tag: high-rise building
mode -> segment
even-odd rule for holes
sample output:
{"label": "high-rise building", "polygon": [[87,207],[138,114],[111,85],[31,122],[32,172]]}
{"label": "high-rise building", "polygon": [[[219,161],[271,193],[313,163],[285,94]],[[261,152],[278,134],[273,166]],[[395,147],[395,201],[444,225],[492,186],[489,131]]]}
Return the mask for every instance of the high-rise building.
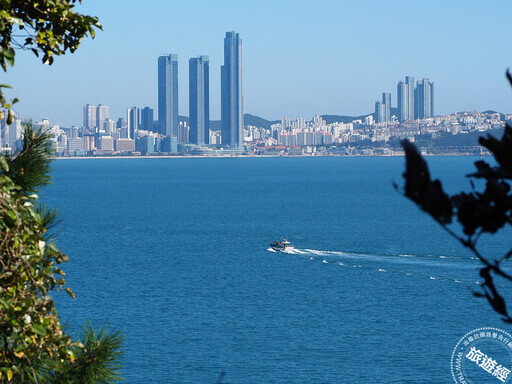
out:
{"label": "high-rise building", "polygon": [[209,144],[209,59],[207,55],[189,59],[189,102],[190,124],[190,133],[189,138],[190,142],[199,145]]}
{"label": "high-rise building", "polygon": [[415,93],[415,114],[417,118],[428,118],[434,116],[433,108],[434,102],[434,86],[433,82],[429,82],[429,78],[423,78],[422,80],[417,82]]}
{"label": "high-rise building", "polygon": [[391,93],[382,93],[382,101],[376,101],[375,106],[375,119],[376,123],[382,123],[391,121]]}
{"label": "high-rise building", "polygon": [[236,32],[226,32],[224,43],[224,65],[221,66],[221,98],[222,144],[237,148],[242,147],[243,133],[243,109],[242,86],[242,40]]}
{"label": "high-rise building", "polygon": [[139,128],[139,109],[136,107],[132,107],[127,109],[127,118],[128,138],[133,139],[135,139],[135,136],[136,132]]}
{"label": "high-rise building", "polygon": [[383,93],[382,96],[382,102],[384,110],[382,111],[384,112],[383,119],[384,122],[390,122],[391,120],[391,93]]}
{"label": "high-rise building", "polygon": [[103,124],[103,129],[107,135],[110,135],[115,129],[115,122],[111,119],[109,118],[105,120]]}
{"label": "high-rise building", "polygon": [[10,124],[7,129],[7,141],[8,145],[13,153],[22,147],[22,135],[23,131],[22,126],[22,122],[20,118],[16,118],[13,123]]}
{"label": "high-rise building", "polygon": [[86,129],[91,131],[95,129],[97,126],[97,107],[94,105],[86,104],[83,109],[83,125]]}
{"label": "high-rise building", "polygon": [[376,101],[375,106],[375,119],[376,123],[383,123],[391,121],[391,93],[382,93],[382,101]]}
{"label": "high-rise building", "polygon": [[190,128],[185,121],[180,121],[179,125],[178,134],[178,142],[183,143],[181,144],[186,144],[190,143]]}
{"label": "high-rise building", "polygon": [[153,131],[154,125],[154,111],[150,107],[146,107],[140,110],[140,129],[143,130],[149,131]]}
{"label": "high-rise building", "polygon": [[398,107],[399,121],[401,122],[403,121],[414,120],[415,117],[414,112],[414,77],[410,76],[406,76],[405,82],[401,81],[398,83],[397,90]]}
{"label": "high-rise building", "polygon": [[173,136],[177,137],[178,133],[178,57],[174,54],[158,57],[158,117],[160,129],[160,133],[169,136]]}
{"label": "high-rise building", "polygon": [[97,110],[96,123],[99,130],[104,130],[104,123],[109,117],[109,107],[106,105],[101,104],[97,106]]}
{"label": "high-rise building", "polygon": [[375,104],[375,119],[376,123],[380,123],[384,122],[384,114],[385,114],[384,110],[384,106],[382,102],[380,101],[376,101]]}

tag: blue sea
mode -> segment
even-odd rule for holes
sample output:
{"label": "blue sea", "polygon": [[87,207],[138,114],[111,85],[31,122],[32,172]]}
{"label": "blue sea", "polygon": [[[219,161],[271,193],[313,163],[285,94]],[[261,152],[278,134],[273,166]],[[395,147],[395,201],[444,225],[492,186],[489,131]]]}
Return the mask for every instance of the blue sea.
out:
{"label": "blue sea", "polygon": [[[126,383],[260,383],[451,383],[450,358],[457,341],[473,328],[494,327],[510,330],[483,300],[474,297],[472,292],[479,289],[478,261],[426,215],[393,188],[392,181],[402,184],[403,157],[321,157],[315,158],[82,159],[54,161],[53,184],[40,193],[43,201],[59,210],[61,222],[58,245],[71,259],[65,267],[68,285],[76,294],[76,300],[61,292],[55,294],[60,316],[74,335],[88,319],[96,326],[106,323],[125,332],[124,374]],[[437,157],[428,159],[434,177],[447,181],[446,188],[451,193],[470,187],[464,175],[473,170],[474,157]],[[501,254],[509,237],[500,233],[496,239],[482,238],[482,253],[492,256]],[[297,248],[287,253],[271,252],[268,243],[286,236]]]}

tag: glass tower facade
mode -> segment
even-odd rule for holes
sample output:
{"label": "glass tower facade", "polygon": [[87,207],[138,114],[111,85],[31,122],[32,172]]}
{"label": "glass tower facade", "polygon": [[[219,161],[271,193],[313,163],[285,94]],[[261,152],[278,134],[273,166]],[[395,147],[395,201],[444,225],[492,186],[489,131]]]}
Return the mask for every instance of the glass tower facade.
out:
{"label": "glass tower facade", "polygon": [[139,110],[136,106],[127,109],[127,116],[128,134],[128,138],[133,139],[135,139],[136,132],[138,131],[139,127]]}
{"label": "glass tower facade", "polygon": [[410,76],[406,76],[405,82],[401,81],[398,83],[397,90],[398,107],[399,121],[401,122],[415,119],[414,110],[415,106],[414,97],[415,93],[414,84],[414,77]]}
{"label": "glass tower facade", "polygon": [[433,103],[434,105],[434,86],[433,82],[429,82],[429,78],[423,78],[422,80],[417,82],[417,86],[415,92],[415,112],[417,118],[428,118],[434,116]]}
{"label": "glass tower facade", "polygon": [[190,124],[190,134],[189,138],[190,142],[199,145],[204,145],[209,143],[209,59],[207,55],[189,59],[189,102]]}
{"label": "glass tower facade", "polygon": [[169,136],[173,136],[177,137],[178,133],[178,57],[174,54],[158,57],[158,117],[160,129],[160,133]]}
{"label": "glass tower facade", "polygon": [[237,32],[226,32],[224,43],[224,65],[221,66],[221,109],[222,131],[222,144],[230,146],[234,148],[241,148],[243,137],[243,109],[242,86],[242,40]]}
{"label": "glass tower facade", "polygon": [[153,128],[154,111],[150,107],[146,107],[140,110],[140,129],[149,131],[153,131],[154,127]]}

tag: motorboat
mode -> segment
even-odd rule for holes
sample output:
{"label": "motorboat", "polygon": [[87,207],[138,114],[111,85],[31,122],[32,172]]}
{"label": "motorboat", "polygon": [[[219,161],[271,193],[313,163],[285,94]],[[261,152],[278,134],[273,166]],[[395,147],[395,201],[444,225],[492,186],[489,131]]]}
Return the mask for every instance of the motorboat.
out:
{"label": "motorboat", "polygon": [[288,250],[294,249],[294,245],[289,242],[288,240],[284,239],[283,239],[279,241],[273,241],[270,243],[270,247],[274,250],[276,251],[280,251],[284,252]]}

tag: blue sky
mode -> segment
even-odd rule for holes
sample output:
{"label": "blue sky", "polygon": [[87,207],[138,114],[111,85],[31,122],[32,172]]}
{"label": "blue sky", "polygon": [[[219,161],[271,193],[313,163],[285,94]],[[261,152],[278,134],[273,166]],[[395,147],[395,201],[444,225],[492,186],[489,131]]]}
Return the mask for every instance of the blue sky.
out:
{"label": "blue sky", "polygon": [[18,52],[15,66],[3,75],[2,83],[10,83],[15,88],[7,95],[21,98],[15,109],[24,117],[38,120],[44,117],[63,126],[82,125],[82,105],[103,103],[110,106],[112,118],[125,117],[127,108],[132,106],[157,108],[157,58],[160,54],[175,53],[179,55],[179,72],[180,114],[188,115],[188,58],[207,54],[210,58],[210,109],[213,120],[220,118],[220,68],[223,58],[223,40],[226,30],[239,32],[243,40],[243,82],[244,112],[258,115],[268,119],[302,116],[309,119],[316,114],[357,115],[371,113],[382,92],[392,92],[392,105],[396,106],[396,83],[407,75],[430,78],[435,84],[435,114],[446,114],[457,111],[493,109],[512,113],[512,91],[504,77],[505,69],[512,66],[512,4],[511,0],[481,1],[465,0],[393,1],[267,0],[253,2],[222,0],[216,2],[203,0],[174,1],[168,0],[84,0],[78,8],[81,12],[98,16],[104,27],[94,40],[86,39],[75,54],[58,57],[52,66],[43,65],[29,52]]}

